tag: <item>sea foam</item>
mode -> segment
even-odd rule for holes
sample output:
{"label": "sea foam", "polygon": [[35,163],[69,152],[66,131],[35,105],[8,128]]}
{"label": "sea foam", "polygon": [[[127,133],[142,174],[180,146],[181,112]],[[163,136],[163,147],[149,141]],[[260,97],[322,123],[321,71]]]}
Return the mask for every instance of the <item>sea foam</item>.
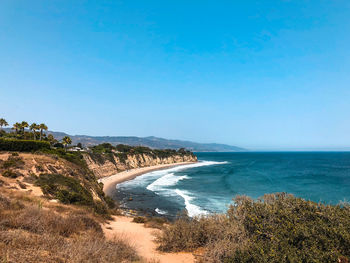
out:
{"label": "sea foam", "polygon": [[166,215],[167,213],[167,211],[159,209],[160,208],[156,208],[155,211],[156,212],[161,215]]}
{"label": "sea foam", "polygon": [[185,175],[181,176],[177,176],[173,173],[183,170],[197,167],[213,165],[226,164],[227,162],[202,161],[201,161],[196,163],[177,166],[169,169],[162,170],[151,172],[147,174],[143,175],[143,178],[159,176],[161,176],[159,178],[147,186],[146,188],[151,191],[156,192],[162,191],[166,190],[166,187],[175,185],[180,181],[186,179],[190,179],[189,177]]}
{"label": "sea foam", "polygon": [[182,190],[176,189],[175,192],[184,199],[185,203],[185,206],[188,213],[188,216],[192,217],[197,216],[203,215],[207,214],[207,211],[203,210],[198,206],[191,203],[191,202],[193,199],[193,197],[191,197],[189,192]]}
{"label": "sea foam", "polygon": [[149,190],[161,195],[170,196],[175,194],[183,198],[187,212],[190,217],[206,214],[207,212],[203,210],[198,206],[191,203],[193,199],[188,191],[177,189],[173,190],[168,188],[169,186],[173,186],[177,184],[180,180],[191,179],[186,175],[178,176],[174,173],[180,171],[187,169],[205,166],[227,164],[228,162],[203,161],[202,161],[197,163],[177,166],[169,169],[156,171],[146,174],[145,177],[155,176],[160,177],[146,187]]}
{"label": "sea foam", "polygon": [[146,187],[148,190],[156,192],[159,191],[165,190],[164,187],[173,186],[171,185],[176,185],[180,180],[189,179],[189,177],[185,175],[181,176],[177,176],[173,174],[175,173],[169,173],[159,178],[155,181]]}

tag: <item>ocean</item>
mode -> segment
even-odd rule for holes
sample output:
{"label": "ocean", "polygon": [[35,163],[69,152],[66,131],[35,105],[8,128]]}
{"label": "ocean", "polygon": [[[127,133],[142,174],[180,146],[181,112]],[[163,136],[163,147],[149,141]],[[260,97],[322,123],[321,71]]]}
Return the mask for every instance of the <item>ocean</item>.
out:
{"label": "ocean", "polygon": [[157,216],[165,216],[171,219],[185,209],[190,216],[225,212],[236,195],[246,195],[256,199],[267,193],[286,192],[305,199],[328,204],[335,204],[350,201],[350,152],[243,152],[239,153],[196,153],[199,163],[152,172],[138,177],[133,180],[119,184],[113,198],[120,201],[122,208],[136,210],[143,214]]}

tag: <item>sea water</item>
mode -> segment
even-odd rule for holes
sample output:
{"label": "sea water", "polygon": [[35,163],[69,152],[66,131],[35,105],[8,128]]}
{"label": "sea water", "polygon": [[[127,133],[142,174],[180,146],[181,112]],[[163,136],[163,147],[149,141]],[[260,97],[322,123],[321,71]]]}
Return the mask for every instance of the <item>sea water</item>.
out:
{"label": "sea water", "polygon": [[146,214],[166,216],[172,218],[185,209],[187,210],[189,216],[225,212],[235,196],[240,195],[246,195],[256,199],[268,193],[286,192],[305,199],[330,204],[350,201],[350,152],[243,152],[241,153],[196,153],[199,161],[198,163],[148,173],[118,185],[114,198],[120,201],[122,206],[126,208],[140,211]]}

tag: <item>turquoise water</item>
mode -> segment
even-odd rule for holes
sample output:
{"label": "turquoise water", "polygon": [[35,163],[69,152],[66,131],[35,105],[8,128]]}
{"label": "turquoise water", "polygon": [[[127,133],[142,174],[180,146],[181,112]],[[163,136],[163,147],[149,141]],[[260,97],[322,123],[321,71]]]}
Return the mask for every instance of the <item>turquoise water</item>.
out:
{"label": "turquoise water", "polygon": [[[239,195],[247,195],[253,198],[258,198],[266,193],[285,192],[313,201],[334,204],[344,201],[350,201],[350,152],[247,152],[245,153],[196,153],[200,162],[196,164],[158,171],[143,175],[133,180],[119,185],[115,194],[115,198],[122,201],[124,207],[138,210],[148,214],[173,217],[183,209],[187,209],[190,216],[216,212],[224,212],[234,196]],[[128,201],[131,196],[133,201]]]}

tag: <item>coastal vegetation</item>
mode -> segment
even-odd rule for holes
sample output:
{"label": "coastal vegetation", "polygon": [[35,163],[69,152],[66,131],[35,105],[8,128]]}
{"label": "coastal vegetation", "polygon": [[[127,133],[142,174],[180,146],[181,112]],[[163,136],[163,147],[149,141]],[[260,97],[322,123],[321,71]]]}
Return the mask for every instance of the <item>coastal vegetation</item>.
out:
{"label": "coastal vegetation", "polygon": [[[89,169],[80,151],[67,151],[67,146],[72,143],[70,137],[66,137],[61,141],[65,148],[57,147],[57,140],[50,134],[48,135],[43,132],[47,130],[46,124],[37,125],[34,123],[30,125],[24,121],[20,123],[18,122],[13,125],[14,133],[7,133],[2,130],[0,140],[0,151],[12,152],[5,160],[0,160],[0,172],[2,176],[10,178],[29,179],[36,185],[40,187],[43,193],[47,198],[56,199],[66,204],[71,204],[83,206],[91,208],[93,212],[108,217],[115,207],[115,202],[103,192],[101,184],[98,183],[95,176]],[[35,161],[28,159],[24,160],[22,152],[28,152],[35,154],[33,157]],[[5,119],[1,119],[2,126],[8,125]],[[38,163],[40,159],[45,159],[40,165]],[[30,176],[23,176],[29,171],[30,171]],[[32,132],[26,130],[29,126]],[[47,161],[43,156],[48,156]],[[60,165],[54,165],[59,161]],[[66,162],[61,161],[63,158]]]}
{"label": "coastal vegetation", "polygon": [[304,200],[288,194],[280,193],[266,195],[257,201],[244,196],[239,196],[234,199],[234,205],[231,205],[226,214],[205,216],[191,219],[183,215],[175,222],[166,228],[158,239],[160,251],[194,251],[201,248],[205,249],[200,262],[283,262],[338,262],[345,263],[350,261],[350,207],[346,204],[334,206]]}
{"label": "coastal vegetation", "polygon": [[110,241],[105,239],[100,223],[101,219],[82,208],[77,207],[73,208],[65,205],[44,202],[39,198],[35,198],[27,194],[2,191],[0,195],[0,262],[46,262],[107,262],[144,262],[137,254],[134,248],[121,238],[116,238]]}
{"label": "coastal vegetation", "polygon": [[[130,162],[138,167],[147,164],[147,158],[181,160],[181,157],[195,157],[192,153],[184,149],[174,150],[159,150],[141,146],[113,145],[106,143],[83,149],[81,143],[72,149],[72,138],[64,137],[60,142],[51,134],[47,134],[47,125],[28,124],[26,121],[14,123],[12,132],[6,132],[3,127],[9,126],[5,119],[0,119],[0,190],[0,262],[143,262],[134,249],[123,240],[106,241],[100,224],[118,213],[116,203],[103,192],[103,185],[97,181],[96,175],[87,161],[87,156],[95,161],[94,165],[99,169],[98,164],[118,164],[117,169],[129,169],[126,163]],[[157,240],[159,250],[163,252],[175,252],[186,251],[195,253],[199,262],[217,263],[258,262],[332,262],[349,263],[350,255],[350,208],[349,204],[329,205],[308,201],[283,193],[265,195],[256,201],[245,196],[237,196],[225,214],[215,214],[193,218],[189,218],[185,212],[170,224],[165,218],[134,217],[133,222],[142,224],[146,227],[162,229]],[[36,197],[30,194],[34,186],[41,190],[43,197]]]}
{"label": "coastal vegetation", "polygon": [[93,153],[114,153],[135,154],[151,154],[158,157],[162,158],[171,156],[175,154],[182,154],[184,155],[189,154],[193,155],[193,153],[184,149],[185,148],[180,148],[179,150],[167,149],[162,150],[158,149],[152,149],[148,147],[142,146],[132,146],[121,144],[114,146],[109,143],[104,143],[90,148]]}
{"label": "coastal vegetation", "polygon": [[152,149],[148,147],[140,146],[132,146],[120,144],[114,146],[109,143],[103,143],[96,146],[91,147],[88,153],[91,158],[97,163],[104,164],[105,160],[108,160],[115,164],[116,164],[115,156],[119,161],[123,163],[127,160],[128,156],[138,155],[142,156],[147,155],[153,158],[158,158],[162,159],[171,157],[176,156],[189,156],[194,157],[193,153],[182,148],[178,150],[168,149],[162,149],[164,150],[156,149]]}

